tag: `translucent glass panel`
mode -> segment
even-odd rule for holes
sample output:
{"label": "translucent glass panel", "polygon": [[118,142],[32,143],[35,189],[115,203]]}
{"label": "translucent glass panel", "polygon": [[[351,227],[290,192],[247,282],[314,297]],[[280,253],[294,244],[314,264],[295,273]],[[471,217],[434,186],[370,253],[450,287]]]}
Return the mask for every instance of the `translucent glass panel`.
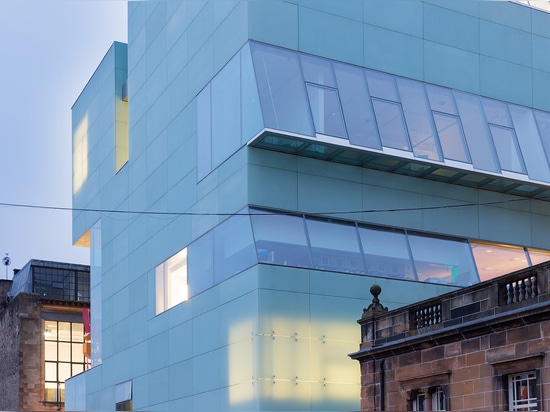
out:
{"label": "translucent glass panel", "polygon": [[305,86],[297,53],[292,52],[281,49],[262,46],[253,42],[251,46],[264,122],[265,127],[312,136],[313,134],[305,90]]}
{"label": "translucent glass panel", "polygon": [[414,266],[409,251],[408,243],[405,233],[401,231],[381,230],[359,227],[359,233],[367,267],[367,274],[377,276],[413,280],[417,278],[414,272]]}
{"label": "translucent glass panel", "polygon": [[531,261],[531,264],[534,265],[549,261],[550,261],[550,251],[539,250],[530,248],[528,250],[528,254]]}
{"label": "translucent glass panel", "polygon": [[156,313],[158,314],[188,299],[187,272],[187,249],[185,248],[158,266],[155,271],[156,299]]}
{"label": "translucent glass panel", "polygon": [[483,116],[480,100],[477,96],[465,93],[455,91],[454,95],[464,132],[473,165],[476,169],[494,172],[499,172],[500,170],[493,145],[488,128]]}
{"label": "translucent glass panel", "polygon": [[336,89],[318,86],[311,84],[307,84],[307,91],[309,99],[311,111],[314,122],[316,132],[322,134],[345,138],[346,134],[338,94]]}
{"label": "translucent glass panel", "polygon": [[381,149],[381,145],[375,120],[367,89],[366,80],[362,69],[349,65],[333,63],[338,86],[339,93],[350,143],[359,146],[377,149]]}
{"label": "translucent glass panel", "polygon": [[327,221],[310,219],[306,219],[307,226],[311,247],[314,267],[320,269],[342,272],[361,273],[365,273],[362,257],[357,234],[357,230],[355,226],[338,223],[332,223]]}
{"label": "translucent glass panel", "polygon": [[372,100],[376,119],[382,143],[383,146],[398,149],[409,151],[411,150],[400,104],[372,98]]}
{"label": "translucent glass panel", "polygon": [[249,217],[245,215],[241,216],[236,215],[231,217],[215,228],[214,233],[214,282],[218,283],[230,277],[255,264],[257,260]]}
{"label": "translucent glass panel", "polygon": [[463,285],[470,285],[479,281],[475,265],[469,245],[466,241],[453,240],[430,237],[418,234],[409,234],[408,238],[410,245],[412,254],[415,264],[418,280],[430,282]]}
{"label": "translucent glass panel", "polygon": [[525,168],[519,150],[515,133],[513,129],[494,125],[490,125],[490,129],[501,166],[503,170],[520,173],[525,173]]}
{"label": "translucent glass panel", "polygon": [[279,265],[302,267],[311,267],[311,256],[306,234],[304,222],[302,217],[287,215],[282,215],[265,212],[259,212],[251,216],[257,254],[259,263],[271,263]]}
{"label": "translucent glass panel", "polygon": [[433,115],[444,157],[447,159],[470,163],[470,158],[463,136],[462,129],[459,117],[440,113],[435,113],[434,111]]}
{"label": "translucent glass panel", "polygon": [[435,136],[434,129],[431,122],[429,108],[422,83],[410,80],[398,78],[397,84],[400,95],[406,122],[412,146],[413,153],[416,157],[435,160],[442,160],[440,149]]}
{"label": "translucent glass panel", "polygon": [[478,242],[471,242],[471,247],[476,263],[481,282],[487,280],[525,268],[529,266],[527,255],[524,249],[525,248],[507,245],[501,245]]}

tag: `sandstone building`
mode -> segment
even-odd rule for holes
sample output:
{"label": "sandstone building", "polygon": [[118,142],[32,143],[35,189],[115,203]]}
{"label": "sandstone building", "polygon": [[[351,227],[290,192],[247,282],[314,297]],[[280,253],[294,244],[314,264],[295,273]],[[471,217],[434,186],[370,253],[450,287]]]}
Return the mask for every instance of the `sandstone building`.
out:
{"label": "sandstone building", "polygon": [[64,408],[64,387],[66,379],[85,370],[86,362],[83,352],[84,333],[83,310],[89,309],[89,266],[37,260],[31,260],[9,280],[0,280],[0,411],[37,411],[60,410]]}
{"label": "sandstone building", "polygon": [[[350,356],[361,363],[361,410],[366,411],[418,411],[425,410],[472,411],[501,410],[518,411],[533,410],[550,411],[550,265],[546,263],[386,313],[381,303],[374,302],[361,318],[362,341],[360,350]],[[393,292],[388,289],[383,293],[388,296]],[[375,294],[380,292],[373,288]]]}

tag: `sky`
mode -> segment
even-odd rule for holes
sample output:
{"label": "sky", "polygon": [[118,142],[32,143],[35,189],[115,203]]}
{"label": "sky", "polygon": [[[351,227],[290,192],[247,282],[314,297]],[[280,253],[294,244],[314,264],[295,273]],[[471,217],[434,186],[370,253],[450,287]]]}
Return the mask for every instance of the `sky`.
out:
{"label": "sky", "polygon": [[0,0],[0,260],[8,253],[11,260],[11,266],[0,265],[0,279],[11,278],[14,269],[20,269],[31,259],[36,259],[89,264],[89,249],[72,246],[71,221],[72,213],[67,210],[49,210],[40,207],[71,208],[72,163],[71,107],[114,40],[127,42],[127,2],[120,0]]}

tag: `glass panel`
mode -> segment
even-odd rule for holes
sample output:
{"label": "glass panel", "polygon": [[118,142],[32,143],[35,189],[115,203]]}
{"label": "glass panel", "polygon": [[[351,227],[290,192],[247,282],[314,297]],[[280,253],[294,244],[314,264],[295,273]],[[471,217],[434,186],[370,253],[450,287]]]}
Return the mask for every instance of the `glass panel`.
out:
{"label": "glass panel", "polygon": [[430,115],[425,94],[424,89],[421,83],[414,81],[398,78],[397,84],[401,99],[405,119],[412,145],[412,149],[415,156],[423,159],[442,160],[439,149],[430,120]]}
{"label": "glass panel", "polygon": [[71,376],[74,376],[84,371],[84,364],[72,364],[72,372]]}
{"label": "glass panel", "polygon": [[500,172],[496,155],[483,115],[480,102],[478,96],[454,91],[454,95],[460,116],[463,128],[473,165],[476,169],[494,172]]}
{"label": "glass panel", "polygon": [[458,117],[437,113],[433,113],[435,123],[437,128],[439,139],[443,152],[444,157],[447,159],[460,161],[470,163],[470,159],[466,145],[463,137],[462,128]]}
{"label": "glass panel", "polygon": [[377,123],[383,146],[398,149],[410,151],[410,147],[403,119],[402,109],[399,104],[376,99],[372,99]]}
{"label": "glass panel", "polygon": [[67,379],[71,377],[71,364],[69,363],[59,363],[58,365],[59,377],[59,381],[61,382],[65,382],[66,380]]}
{"label": "glass panel", "polygon": [[533,112],[531,109],[514,105],[509,105],[509,109],[521,151],[522,157],[527,168],[528,175],[532,179],[546,182],[550,182],[550,172],[542,143],[539,137],[538,131]]}
{"label": "glass panel", "polygon": [[525,168],[519,152],[516,137],[513,129],[506,128],[498,126],[490,125],[491,132],[502,170],[505,170],[520,173],[525,173]]}
{"label": "glass panel", "polygon": [[241,144],[244,145],[263,128],[263,121],[253,65],[252,58],[249,47],[245,46],[241,51],[241,107],[242,105],[241,117],[242,129]]}
{"label": "glass panel", "polygon": [[395,102],[399,102],[399,98],[393,76],[384,73],[367,70],[366,69],[365,73],[367,81],[369,92],[371,96]]}
{"label": "glass panel", "polygon": [[545,149],[546,157],[548,160],[550,152],[550,113],[545,112],[535,111],[535,115],[541,140]]}
{"label": "glass panel", "polygon": [[350,143],[354,145],[379,149],[381,148],[371,103],[368,95],[365,78],[363,70],[349,65],[333,63],[337,81],[339,94],[342,105],[346,127]]}
{"label": "glass panel", "polygon": [[58,384],[53,382],[45,382],[45,387],[44,400],[47,402],[56,402],[59,400],[57,396],[58,391],[57,388]]}
{"label": "glass panel", "polygon": [[534,372],[529,372],[516,375],[509,377],[510,410],[517,411],[538,410],[537,399],[537,380]]}
{"label": "glass panel", "polygon": [[504,102],[486,98],[481,97],[481,101],[484,113],[488,123],[499,125],[507,127],[513,127],[509,116],[507,107]]}
{"label": "glass panel", "polygon": [[46,340],[52,340],[56,341],[58,336],[57,329],[57,321],[51,321],[48,320],[44,321],[44,336]]}
{"label": "glass panel", "polygon": [[165,267],[164,263],[155,268],[155,293],[156,313],[157,315],[161,313],[166,310],[165,291],[166,287],[165,286]]}
{"label": "glass panel", "polygon": [[528,267],[528,263],[526,253],[522,247],[476,242],[471,242],[471,246],[481,282]]}
{"label": "glass panel", "polygon": [[45,349],[45,360],[48,361],[57,361],[57,342],[44,341]]}
{"label": "glass panel", "polygon": [[365,273],[364,267],[359,244],[356,227],[340,223],[333,223],[325,221],[306,219],[306,222],[310,240],[314,265],[315,268],[340,272],[361,273]]}
{"label": "glass panel", "polygon": [[471,285],[479,281],[475,265],[469,245],[464,241],[442,239],[418,235],[409,234],[408,237],[417,274],[418,280],[428,282],[461,285]]}
{"label": "glass panel", "polygon": [[57,381],[57,363],[50,362],[46,362],[45,365],[45,380],[48,381]]}
{"label": "glass panel", "polygon": [[428,84],[425,85],[430,105],[432,110],[440,112],[454,115],[458,114],[456,110],[452,93],[450,89]]}
{"label": "glass panel", "polygon": [[231,60],[227,64],[214,78],[211,83],[211,100],[212,113],[211,117],[212,125],[212,167],[216,168],[240,147],[241,140],[240,117],[241,119],[240,106],[240,58],[238,54]]}
{"label": "glass panel", "polygon": [[312,136],[313,132],[304,85],[297,53],[271,47],[267,47],[253,42],[251,47],[265,127]]}
{"label": "glass panel", "polygon": [[311,260],[310,251],[307,240],[303,218],[295,216],[273,214],[261,211],[253,211],[251,218],[258,258],[259,262],[264,263],[271,263],[279,265],[302,267],[311,267]]}
{"label": "glass panel", "polygon": [[530,248],[529,247],[528,252],[531,262],[532,265],[535,265],[549,261],[550,261],[550,251],[540,250]]}
{"label": "glass panel", "polygon": [[379,276],[403,279],[415,279],[414,268],[410,256],[406,237],[404,233],[399,231],[389,231],[359,227],[359,233],[363,248],[367,267],[367,274],[375,276]]}
{"label": "glass panel", "polygon": [[71,343],[67,342],[59,342],[58,345],[58,356],[59,356],[58,360],[61,361],[65,361],[70,362],[71,360]]}
{"label": "glass panel", "polygon": [[248,268],[257,262],[249,217],[245,215],[241,216],[236,215],[231,217],[214,229],[214,281],[216,284]]}
{"label": "glass panel", "polygon": [[84,325],[81,323],[72,323],[72,341],[75,342],[83,342],[84,329]]}
{"label": "glass panel", "polygon": [[189,269],[188,277],[189,291],[190,296],[194,296],[213,286],[214,285],[213,264],[213,232],[209,232],[189,245],[188,259]]}
{"label": "glass panel", "polygon": [[68,322],[58,322],[58,339],[61,341],[70,341],[71,339],[71,324]]}
{"label": "glass panel", "polygon": [[83,348],[83,344],[81,343],[72,343],[72,362],[84,362]]}
{"label": "glass panel", "polygon": [[311,110],[313,116],[316,132],[322,134],[345,138],[346,136],[338,95],[336,89],[329,89],[325,87],[319,87],[311,84],[307,84],[307,89]]}
{"label": "glass panel", "polygon": [[197,177],[200,180],[210,173],[212,169],[211,150],[212,152],[211,141],[211,108],[210,85],[207,85],[197,97],[197,111],[198,115],[197,122]]}
{"label": "glass panel", "polygon": [[326,86],[335,88],[336,84],[330,61],[325,59],[308,55],[300,54],[300,59],[302,66],[303,73],[305,81],[308,82]]}

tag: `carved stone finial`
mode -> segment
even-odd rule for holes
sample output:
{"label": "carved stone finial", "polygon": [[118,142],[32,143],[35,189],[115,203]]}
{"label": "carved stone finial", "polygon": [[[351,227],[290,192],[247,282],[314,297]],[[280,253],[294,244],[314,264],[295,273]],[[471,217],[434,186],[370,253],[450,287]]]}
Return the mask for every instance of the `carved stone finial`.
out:
{"label": "carved stone finial", "polygon": [[372,302],[368,308],[363,309],[362,319],[373,319],[377,316],[382,314],[388,311],[387,307],[384,307],[380,302],[378,298],[382,290],[380,286],[375,284],[370,287],[370,292],[373,296]]}

